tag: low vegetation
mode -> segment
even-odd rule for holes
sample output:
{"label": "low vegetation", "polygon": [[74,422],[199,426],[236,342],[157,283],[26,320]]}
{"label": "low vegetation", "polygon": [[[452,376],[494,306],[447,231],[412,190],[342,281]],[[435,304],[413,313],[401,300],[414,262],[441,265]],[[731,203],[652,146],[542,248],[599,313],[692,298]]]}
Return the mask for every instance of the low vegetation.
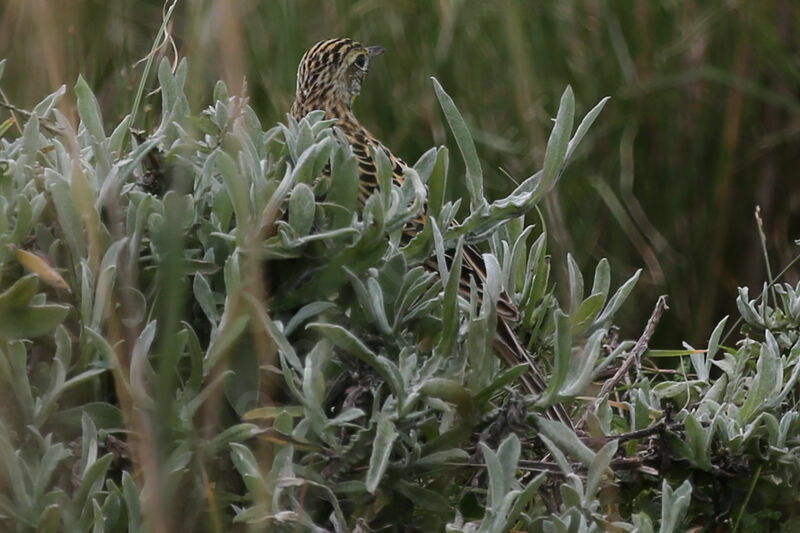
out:
{"label": "low vegetation", "polygon": [[[0,525],[4,531],[462,531],[679,531],[696,526],[756,531],[793,530],[800,472],[797,399],[800,370],[800,288],[770,282],[756,298],[741,290],[738,321],[720,320],[705,348],[645,352],[663,302],[636,341],[614,326],[614,315],[634,291],[639,273],[613,287],[608,261],[598,261],[590,283],[570,257],[567,265],[551,265],[537,203],[554,187],[606,100],[576,122],[572,90],[563,92],[541,171],[523,181],[511,195],[490,203],[483,196],[482,173],[469,132],[453,102],[436,80],[433,89],[458,145],[467,176],[448,175],[449,151],[444,146],[423,153],[402,187],[391,184],[387,167],[379,190],[356,212],[357,170],[350,149],[318,113],[265,130],[245,98],[217,83],[212,105],[201,111],[190,109],[184,93],[188,67],[183,60],[173,71],[167,61],[160,63],[161,122],[150,131],[131,134],[131,114],[108,133],[93,93],[82,79],[75,85],[78,129],[58,110],[64,87],[29,111],[1,123],[0,152]],[[538,398],[522,396],[516,383],[525,366],[504,368],[492,354],[495,308],[502,286],[523,311],[519,331],[548,378],[548,390]],[[464,242],[483,250],[489,278],[481,297],[459,298],[456,272]],[[399,230],[427,204],[430,223],[408,246],[401,243]],[[469,216],[452,226],[462,200],[447,197],[447,179],[468,191]],[[569,271],[568,297],[559,302],[550,273],[555,267]],[[542,416],[557,401],[572,414],[574,429]],[[660,356],[676,362],[669,371],[650,364]],[[420,266],[435,256],[439,272]],[[332,182],[316,179],[329,164]]]}

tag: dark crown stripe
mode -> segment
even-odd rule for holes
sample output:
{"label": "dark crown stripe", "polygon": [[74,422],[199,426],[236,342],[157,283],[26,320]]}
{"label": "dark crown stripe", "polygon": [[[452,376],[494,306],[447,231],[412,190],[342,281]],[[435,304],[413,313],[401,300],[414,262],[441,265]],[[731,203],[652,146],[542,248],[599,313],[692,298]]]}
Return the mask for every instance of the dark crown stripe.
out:
{"label": "dark crown stripe", "polygon": [[309,49],[306,53],[303,58],[304,60],[307,58],[311,57],[315,54],[323,47],[327,44],[331,42],[330,40],[326,41],[322,41],[318,42]]}
{"label": "dark crown stripe", "polygon": [[341,52],[345,53],[355,47],[355,42],[351,39],[341,39],[334,43],[331,49],[331,53],[336,54],[334,53]]}

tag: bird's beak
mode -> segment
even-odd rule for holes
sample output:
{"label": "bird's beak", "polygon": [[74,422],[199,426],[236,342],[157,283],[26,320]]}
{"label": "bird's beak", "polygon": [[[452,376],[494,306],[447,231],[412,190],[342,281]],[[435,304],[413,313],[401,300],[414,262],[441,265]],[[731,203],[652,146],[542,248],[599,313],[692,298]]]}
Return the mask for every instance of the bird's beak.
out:
{"label": "bird's beak", "polygon": [[374,57],[379,55],[383,53],[386,49],[382,46],[372,46],[367,48],[370,57]]}

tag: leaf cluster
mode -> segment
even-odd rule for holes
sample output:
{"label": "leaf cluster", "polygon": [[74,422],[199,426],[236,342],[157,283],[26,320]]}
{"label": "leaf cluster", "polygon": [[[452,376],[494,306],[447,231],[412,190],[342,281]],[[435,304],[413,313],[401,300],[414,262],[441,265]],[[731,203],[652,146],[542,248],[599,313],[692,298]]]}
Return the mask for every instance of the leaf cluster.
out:
{"label": "leaf cluster", "polygon": [[[216,84],[212,106],[194,115],[184,95],[188,68],[185,60],[173,71],[166,61],[158,65],[162,120],[153,131],[129,139],[130,115],[107,134],[97,99],[81,79],[75,88],[81,125],[76,129],[57,107],[63,87],[36,105],[18,138],[0,138],[0,380],[3,385],[0,430],[0,524],[7,530],[138,531],[179,527],[202,530],[366,531],[370,530],[479,531],[654,531],[677,531],[683,523],[719,517],[734,519],[732,502],[750,500],[755,485],[777,491],[798,482],[796,391],[798,288],[776,287],[772,306],[739,298],[743,316],[753,334],[735,349],[721,346],[723,320],[711,336],[708,349],[677,352],[683,372],[665,376],[645,369],[597,399],[598,384],[633,350],[633,341],[618,341],[611,323],[637,282],[638,273],[613,291],[608,261],[598,262],[589,288],[574,260],[568,258],[569,302],[556,301],[544,228],[526,218],[558,181],[577,146],[605,104],[603,99],[574,129],[574,101],[570,88],[562,96],[541,171],[523,181],[510,196],[489,203],[482,194],[483,174],[470,133],[452,100],[435,80],[433,86],[464,161],[470,216],[454,225],[461,200],[446,197],[449,155],[445,147],[428,150],[407,171],[403,185],[392,184],[388,161],[378,161],[380,187],[359,210],[357,166],[350,147],[319,112],[265,130],[243,96],[229,94],[224,84]],[[522,312],[517,329],[549,383],[542,395],[525,397],[517,383],[527,364],[503,368],[493,352],[498,300],[504,290]],[[488,274],[482,290],[459,293],[460,266],[467,243],[480,251]],[[557,402],[587,424],[572,428],[542,416]],[[402,227],[428,205],[428,223],[410,243],[402,240]],[[720,478],[759,473],[728,492],[719,492]],[[786,520],[783,506],[770,508]]]}

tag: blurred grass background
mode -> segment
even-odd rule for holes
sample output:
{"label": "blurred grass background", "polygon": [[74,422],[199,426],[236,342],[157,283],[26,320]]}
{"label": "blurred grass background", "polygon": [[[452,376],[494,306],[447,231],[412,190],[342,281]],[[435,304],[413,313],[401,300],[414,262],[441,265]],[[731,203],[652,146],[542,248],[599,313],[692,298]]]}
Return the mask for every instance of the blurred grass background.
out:
{"label": "blurred grass background", "polygon": [[[370,0],[289,1],[197,0],[178,2],[170,30],[179,54],[190,59],[189,95],[194,107],[209,102],[214,81],[223,78],[234,93],[246,77],[251,101],[265,125],[282,120],[293,99],[296,66],[305,49],[322,38],[344,36],[387,47],[388,53],[375,61],[356,110],[362,119],[393,151],[411,162],[433,144],[451,144],[428,77],[437,76],[469,121],[483,161],[488,195],[502,195],[540,167],[559,94],[571,83],[582,115],[603,96],[613,96],[558,189],[546,200],[545,213],[554,255],[572,253],[588,274],[600,257],[608,257],[621,280],[643,266],[644,277],[620,321],[629,332],[640,331],[658,294],[668,293],[672,309],[663,319],[653,344],[674,346],[683,339],[700,345],[720,318],[733,310],[737,285],[750,285],[757,294],[767,274],[752,212],[760,204],[774,272],[790,262],[797,253],[793,243],[800,230],[800,187],[796,186],[800,153],[800,3],[792,0],[616,2],[600,0],[557,2],[454,0],[381,2]],[[11,104],[29,108],[64,82],[70,88],[81,73],[96,91],[108,121],[115,122],[130,110],[143,65],[134,64],[148,53],[162,20],[163,2],[152,0],[4,0],[0,5],[0,56],[9,59],[0,85]],[[158,97],[150,97],[145,108],[147,120],[157,121]],[[462,170],[451,167],[451,185]],[[167,46],[159,52],[173,58],[174,51]],[[786,279],[797,282],[797,268]]]}

